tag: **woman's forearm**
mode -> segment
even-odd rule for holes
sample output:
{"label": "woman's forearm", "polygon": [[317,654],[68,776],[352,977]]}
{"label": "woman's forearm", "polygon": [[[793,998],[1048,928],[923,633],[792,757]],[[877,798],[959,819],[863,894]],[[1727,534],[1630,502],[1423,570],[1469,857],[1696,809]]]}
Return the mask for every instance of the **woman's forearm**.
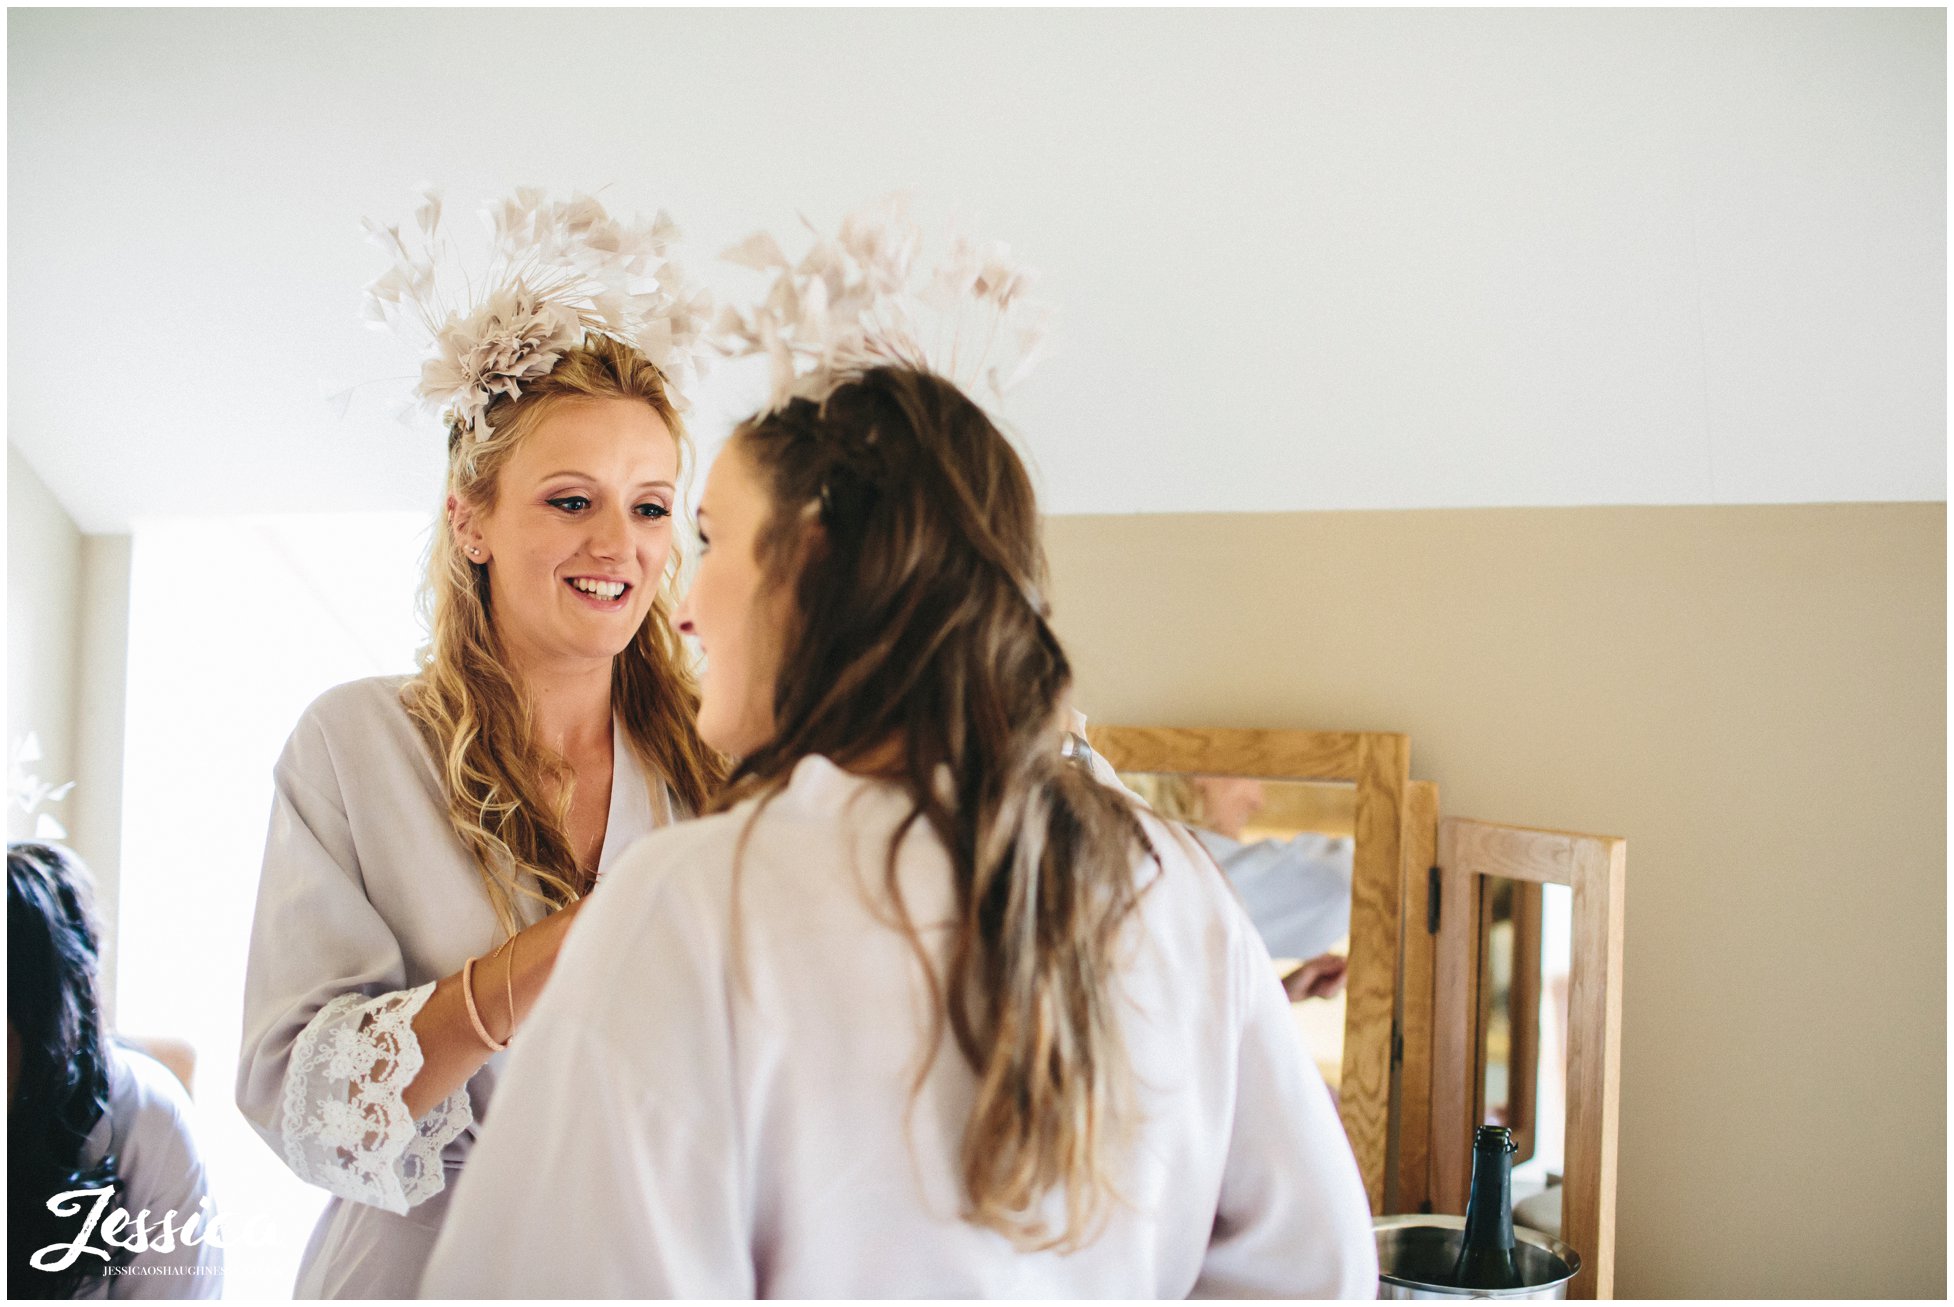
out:
{"label": "woman's forearm", "polygon": [[[461,971],[442,978],[412,1021],[422,1056],[421,1069],[403,1093],[408,1112],[417,1120],[461,1087],[493,1055],[468,1013]],[[556,955],[582,901],[520,932],[496,953],[477,961],[471,972],[477,1014],[490,1037],[502,1044],[521,1026],[552,971]]]}

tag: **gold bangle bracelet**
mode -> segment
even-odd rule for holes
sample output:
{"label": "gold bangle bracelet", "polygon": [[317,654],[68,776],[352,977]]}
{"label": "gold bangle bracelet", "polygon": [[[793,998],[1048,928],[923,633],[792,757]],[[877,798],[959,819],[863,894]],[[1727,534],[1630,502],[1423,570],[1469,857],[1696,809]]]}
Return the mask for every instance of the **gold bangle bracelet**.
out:
{"label": "gold bangle bracelet", "polygon": [[512,1040],[516,1027],[516,1010],[513,993],[513,974],[515,966],[516,946],[520,933],[511,936],[508,942],[509,960],[505,972],[505,994],[508,1006],[508,1018],[509,1032],[505,1039],[505,1045]]}
{"label": "gold bangle bracelet", "polygon": [[490,1035],[481,1018],[472,986],[472,970],[478,959],[471,956],[464,964],[462,971],[462,986],[467,1013],[476,1033],[491,1052],[500,1052],[507,1048],[507,1041],[498,1043]]}

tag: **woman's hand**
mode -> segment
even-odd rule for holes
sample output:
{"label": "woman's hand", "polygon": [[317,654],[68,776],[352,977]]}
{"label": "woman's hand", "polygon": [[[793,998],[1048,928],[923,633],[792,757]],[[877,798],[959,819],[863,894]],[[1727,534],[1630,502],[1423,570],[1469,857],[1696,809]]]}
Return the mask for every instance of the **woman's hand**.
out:
{"label": "woman's hand", "polygon": [[1302,963],[1283,978],[1285,992],[1292,1003],[1309,998],[1331,998],[1341,992],[1347,979],[1347,958],[1334,954],[1323,954]]}
{"label": "woman's hand", "polygon": [[[490,1032],[497,1040],[506,1042],[521,1025],[547,981],[571,925],[588,900],[588,895],[512,937],[487,964],[478,963],[475,970],[477,1006],[486,1006],[484,985],[492,977],[489,993],[497,995],[496,1010],[503,1016],[500,1023],[490,1023]],[[509,1009],[508,994],[514,994],[514,1010]]]}
{"label": "woman's hand", "polygon": [[[505,1044],[520,1027],[547,982],[565,938],[588,896],[512,936],[497,950],[479,959],[472,969],[472,989],[477,1014],[491,1039]],[[465,1083],[495,1052],[484,1041],[468,1011],[460,971],[441,979],[412,1022],[422,1053],[422,1068],[403,1093],[408,1111],[417,1121]]]}

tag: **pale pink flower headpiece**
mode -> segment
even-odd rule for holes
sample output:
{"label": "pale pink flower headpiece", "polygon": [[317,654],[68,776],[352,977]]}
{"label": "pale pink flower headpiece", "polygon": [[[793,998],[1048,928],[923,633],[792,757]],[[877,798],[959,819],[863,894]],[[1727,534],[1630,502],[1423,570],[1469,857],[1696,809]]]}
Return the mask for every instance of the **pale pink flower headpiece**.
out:
{"label": "pale pink flower headpiece", "polygon": [[680,232],[663,210],[646,224],[621,224],[588,194],[551,203],[540,188],[519,188],[512,197],[483,208],[492,246],[486,270],[478,277],[467,277],[441,229],[442,199],[428,190],[413,214],[419,249],[411,250],[398,225],[364,224],[371,237],[394,257],[393,266],[365,289],[365,314],[373,324],[400,329],[410,320],[433,342],[416,391],[425,405],[473,440],[487,438],[486,408],[499,395],[518,396],[594,330],[636,348],[663,373],[672,402],[682,413],[709,357],[703,338],[712,307],[707,291],[690,287],[667,254]]}
{"label": "pale pink flower headpiece", "polygon": [[846,216],[836,236],[825,236],[808,224],[814,243],[797,264],[790,261],[773,235],[759,231],[720,257],[775,277],[766,295],[750,313],[726,306],[712,328],[712,343],[728,357],[765,355],[771,363],[771,382],[764,412],[776,411],[797,396],[820,400],[841,383],[877,366],[902,366],[935,373],[971,394],[981,384],[999,399],[1030,372],[1042,354],[1054,315],[1051,307],[1027,295],[1035,274],[1013,261],[1001,241],[980,247],[964,237],[954,239],[944,257],[925,271],[920,259],[921,235],[900,195]]}

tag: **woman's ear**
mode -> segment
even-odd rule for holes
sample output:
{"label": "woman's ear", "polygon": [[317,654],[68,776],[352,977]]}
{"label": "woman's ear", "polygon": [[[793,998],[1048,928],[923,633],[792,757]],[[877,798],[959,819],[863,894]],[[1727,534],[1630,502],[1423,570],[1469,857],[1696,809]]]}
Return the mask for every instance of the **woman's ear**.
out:
{"label": "woman's ear", "polygon": [[451,494],[446,500],[446,512],[452,535],[470,562],[485,565],[489,560],[488,548],[477,523],[475,506]]}

